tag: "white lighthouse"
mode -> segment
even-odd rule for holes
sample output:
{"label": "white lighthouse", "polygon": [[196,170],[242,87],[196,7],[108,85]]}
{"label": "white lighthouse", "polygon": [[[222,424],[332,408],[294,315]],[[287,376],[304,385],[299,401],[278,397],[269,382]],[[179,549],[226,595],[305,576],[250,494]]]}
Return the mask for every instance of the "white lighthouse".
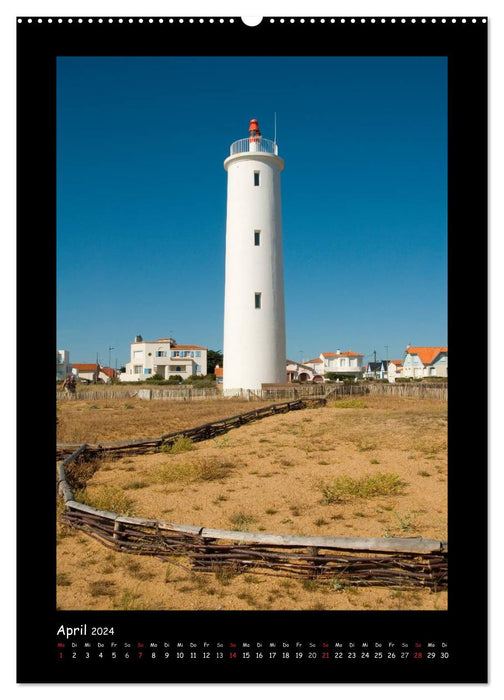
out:
{"label": "white lighthouse", "polygon": [[286,381],[286,357],[280,178],[285,163],[279,156],[276,142],[262,138],[257,120],[251,119],[248,138],[238,140],[231,145],[230,156],[223,162],[228,175],[226,239],[223,390],[226,395],[232,395],[244,390],[259,390],[263,383],[282,383]]}

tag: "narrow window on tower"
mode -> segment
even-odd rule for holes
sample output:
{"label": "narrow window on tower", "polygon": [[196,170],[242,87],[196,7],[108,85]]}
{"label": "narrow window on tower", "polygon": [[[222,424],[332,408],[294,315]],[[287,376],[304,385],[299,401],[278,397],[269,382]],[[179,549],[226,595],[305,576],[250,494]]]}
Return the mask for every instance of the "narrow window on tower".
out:
{"label": "narrow window on tower", "polygon": [[261,232],[260,230],[254,230],[254,245],[256,246],[260,246]]}
{"label": "narrow window on tower", "polygon": [[260,172],[258,171],[254,171],[254,186],[259,186],[260,182]]}
{"label": "narrow window on tower", "polygon": [[257,293],[256,291],[255,296],[255,307],[256,309],[260,309],[261,307],[261,293]]}

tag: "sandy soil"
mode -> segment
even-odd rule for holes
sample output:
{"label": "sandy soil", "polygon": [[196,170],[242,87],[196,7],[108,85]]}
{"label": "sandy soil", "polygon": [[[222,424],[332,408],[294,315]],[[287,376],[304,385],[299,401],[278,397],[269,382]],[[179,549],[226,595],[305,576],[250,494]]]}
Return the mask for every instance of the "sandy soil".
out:
{"label": "sandy soil", "polygon": [[[81,496],[92,503],[106,496],[121,495],[123,507],[135,515],[200,526],[271,533],[357,537],[419,536],[441,540],[447,537],[446,402],[364,396],[355,407],[340,408],[345,402],[334,402],[325,407],[274,416],[229,432],[214,440],[196,444],[193,450],[174,454],[130,456],[102,462]],[[226,574],[195,574],[186,569],[183,557],[167,563],[153,558],[111,552],[82,533],[58,528],[58,606],[62,609],[360,609],[446,609],[448,594],[378,588],[338,587],[332,582],[302,581],[253,573],[231,577]],[[399,493],[372,497],[351,497],[327,504],[327,488],[339,476],[362,477],[379,474],[396,474],[404,484]],[[170,402],[148,402],[138,407],[138,413],[155,411],[155,403],[163,406],[164,429],[142,434],[151,436],[165,432],[169,413],[186,427],[204,422],[201,405],[179,407]],[[69,431],[78,402],[62,406],[62,422]],[[78,430],[86,430],[83,417],[106,412],[82,407]],[[101,420],[108,425],[109,439],[140,436],[119,434],[113,422]],[[136,403],[133,409],[115,407],[117,421],[121,412],[129,415],[137,410]],[[216,415],[216,404],[209,409]]]}

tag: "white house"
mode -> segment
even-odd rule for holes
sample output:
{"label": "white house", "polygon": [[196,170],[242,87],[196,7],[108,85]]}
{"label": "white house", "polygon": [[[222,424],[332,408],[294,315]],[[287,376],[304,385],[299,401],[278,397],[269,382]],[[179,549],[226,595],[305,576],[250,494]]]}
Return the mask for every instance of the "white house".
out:
{"label": "white house", "polygon": [[65,350],[57,350],[56,357],[56,381],[63,381],[67,375],[71,373],[72,369],[72,366],[69,359],[69,351]]}
{"label": "white house", "polygon": [[156,374],[160,375],[164,380],[173,375],[179,375],[184,379],[194,376],[203,376],[207,374],[207,348],[197,345],[179,345],[173,338],[161,338],[154,341],[144,341],[141,335],[137,335],[131,346],[131,360],[125,366],[126,371],[120,375],[120,381],[143,381]]}
{"label": "white house", "polygon": [[369,379],[383,379],[387,378],[388,364],[388,360],[380,360],[382,361],[370,362],[366,365],[364,372],[364,378]]}
{"label": "white house", "polygon": [[89,382],[96,383],[99,379],[100,369],[100,365],[96,363],[74,363],[72,367],[72,372],[78,380],[83,380]]}
{"label": "white house", "polygon": [[430,376],[448,377],[448,351],[447,347],[417,347],[407,346],[403,363],[403,369],[402,376],[407,377],[420,378]]}
{"label": "white house", "polygon": [[363,373],[363,355],[355,352],[349,351],[342,352],[338,350],[334,353],[321,353],[320,358],[323,363],[323,370],[322,372],[325,376],[328,372],[332,372],[357,378],[361,378]]}
{"label": "white house", "polygon": [[313,366],[312,366],[307,363],[299,363],[291,360],[287,360],[286,365],[287,381],[297,381],[304,382],[308,381],[317,382],[323,382],[323,376],[317,373]]}
{"label": "white house", "polygon": [[402,372],[403,364],[402,360],[389,360],[388,363],[388,371],[387,369],[388,379],[389,383],[394,383],[398,377],[402,376]]}

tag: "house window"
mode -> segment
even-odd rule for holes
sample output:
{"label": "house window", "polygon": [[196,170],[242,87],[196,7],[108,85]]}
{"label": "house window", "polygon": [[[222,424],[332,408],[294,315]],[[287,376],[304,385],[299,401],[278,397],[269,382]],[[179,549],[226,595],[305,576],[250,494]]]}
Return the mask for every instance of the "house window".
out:
{"label": "house window", "polygon": [[261,231],[259,230],[255,230],[254,233],[254,245],[256,246],[260,246]]}
{"label": "house window", "polygon": [[141,359],[143,356],[143,351],[141,350],[134,350],[133,353],[133,358],[136,359]]}
{"label": "house window", "polygon": [[201,365],[196,365],[196,372],[201,372],[202,370]]}
{"label": "house window", "polygon": [[166,351],[162,351],[158,350],[157,352],[156,350],[156,357],[165,357],[167,356],[167,352]]}
{"label": "house window", "polygon": [[134,365],[134,374],[142,374],[142,369],[143,369],[142,365]]}
{"label": "house window", "polygon": [[261,307],[261,298],[262,294],[256,292],[254,296],[255,298],[255,307],[256,309],[260,309]]}
{"label": "house window", "polygon": [[144,368],[144,374],[151,374],[151,369],[147,368]]}
{"label": "house window", "polygon": [[194,358],[194,351],[191,351],[190,353],[190,357],[193,358]]}
{"label": "house window", "polygon": [[180,357],[183,358],[187,355],[186,354],[185,351],[180,351]]}
{"label": "house window", "polygon": [[196,357],[201,357],[201,351],[196,351]]}
{"label": "house window", "polygon": [[258,171],[254,171],[254,186],[259,186],[260,182],[260,172]]}
{"label": "house window", "polygon": [[172,351],[171,353],[171,357],[178,357],[179,355],[179,351]]}

